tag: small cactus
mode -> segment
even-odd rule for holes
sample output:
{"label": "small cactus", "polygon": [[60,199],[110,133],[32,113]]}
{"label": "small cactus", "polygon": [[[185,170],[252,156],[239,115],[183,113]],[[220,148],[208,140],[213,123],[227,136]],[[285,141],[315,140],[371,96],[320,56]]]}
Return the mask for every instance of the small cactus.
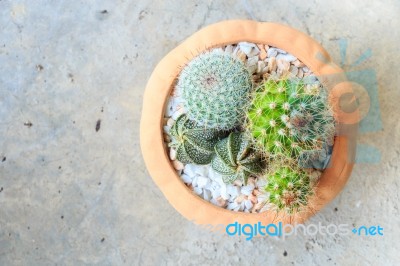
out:
{"label": "small cactus", "polygon": [[225,183],[231,183],[238,179],[242,181],[246,184],[248,177],[252,174],[260,174],[263,169],[263,163],[259,154],[253,150],[248,139],[247,139],[243,133],[233,132],[227,138],[220,140],[215,146],[215,155],[212,160],[211,165],[214,170],[220,174],[221,174]]}
{"label": "small cactus", "polygon": [[267,185],[263,188],[269,195],[268,202],[274,206],[277,211],[283,211],[288,214],[291,215],[295,213],[301,212],[302,208],[308,204],[309,197],[314,194],[313,185],[307,172],[296,165],[280,164],[276,169],[267,175]]}
{"label": "small cactus", "polygon": [[176,150],[177,160],[183,163],[206,164],[210,163],[214,152],[214,146],[222,137],[227,136],[225,132],[214,130],[216,129],[206,129],[203,127],[188,119],[186,115],[179,116],[171,128],[170,133],[173,141],[168,145]]}
{"label": "small cactus", "polygon": [[252,81],[251,76],[244,63],[238,59],[226,53],[217,51],[213,51],[202,53],[191,61],[183,69],[178,79],[177,88],[178,92],[184,100],[185,108],[190,119],[208,128],[213,128],[227,130],[233,129],[245,120],[244,109],[247,105],[250,92],[252,88]]}
{"label": "small cactus", "polygon": [[302,81],[284,79],[279,81],[269,80],[263,83],[254,93],[252,102],[247,112],[247,129],[256,141],[263,151],[270,155],[284,155],[289,158],[295,158],[306,151],[321,150],[324,144],[332,145],[335,128],[333,115],[328,104],[326,92],[317,85],[304,84]]}

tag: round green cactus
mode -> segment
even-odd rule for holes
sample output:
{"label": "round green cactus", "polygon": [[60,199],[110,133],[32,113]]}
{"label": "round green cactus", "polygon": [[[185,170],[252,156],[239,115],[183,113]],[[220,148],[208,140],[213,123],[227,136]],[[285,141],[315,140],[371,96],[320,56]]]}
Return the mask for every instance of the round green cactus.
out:
{"label": "round green cactus", "polygon": [[212,160],[211,165],[214,170],[220,174],[221,174],[225,183],[231,183],[238,179],[242,180],[246,185],[248,177],[252,174],[260,174],[263,170],[264,164],[260,156],[260,154],[253,150],[247,137],[242,133],[233,132],[226,138],[218,142],[215,146],[215,155]]}
{"label": "round green cactus", "polygon": [[176,149],[177,155],[177,160],[184,163],[206,164],[210,163],[214,152],[214,145],[222,138],[227,135],[227,133],[213,129],[207,129],[188,119],[185,114],[179,116],[171,128],[170,133],[172,140],[169,146]]}
{"label": "round green cactus", "polygon": [[317,150],[321,150],[326,142],[329,145],[333,144],[333,138],[335,131],[334,119],[328,104],[327,95],[325,91],[317,85],[304,84],[302,81],[284,79],[279,81],[269,80],[263,83],[254,93],[252,102],[247,112],[247,129],[262,149],[264,151],[270,155],[284,155],[291,158],[298,157],[303,151]]}
{"label": "round green cactus", "polygon": [[198,56],[188,63],[183,69],[178,79],[177,90],[184,100],[184,104],[189,118],[208,128],[212,128],[228,130],[234,128],[242,123],[245,120],[244,109],[248,102],[250,92],[252,88],[252,82],[251,75],[242,61],[223,52],[212,51],[203,53]]}
{"label": "round green cactus", "polygon": [[280,164],[281,165],[269,174],[267,174],[267,185],[263,188],[269,195],[268,202],[274,206],[277,211],[283,211],[289,215],[296,213],[301,212],[302,208],[308,204],[309,197],[314,194],[312,183],[308,174],[302,169],[295,165],[291,166]]}

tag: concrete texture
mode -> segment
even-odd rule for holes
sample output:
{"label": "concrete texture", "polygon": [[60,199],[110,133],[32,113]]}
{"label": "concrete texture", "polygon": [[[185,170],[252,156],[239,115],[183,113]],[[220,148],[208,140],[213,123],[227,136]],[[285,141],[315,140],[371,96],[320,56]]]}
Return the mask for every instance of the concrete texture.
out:
{"label": "concrete texture", "polygon": [[[395,0],[373,1],[246,1],[128,1],[13,1],[1,0],[0,8],[0,265],[280,265],[394,265],[399,263],[400,235],[399,192],[400,126],[398,122],[400,91],[400,77],[398,73],[400,32],[400,3]],[[345,38],[349,41],[347,63],[353,62],[369,47],[374,55],[355,69],[371,68],[376,71],[383,130],[360,134],[360,142],[377,147],[383,153],[379,164],[358,164],[345,190],[309,223],[364,225],[379,225],[384,227],[384,236],[293,236],[286,240],[270,237],[255,239],[251,241],[211,233],[196,226],[179,215],[166,201],[147,173],[139,150],[139,125],[142,97],[146,82],[157,62],[176,45],[201,27],[219,20],[245,18],[287,24],[309,34],[317,40],[339,61],[338,38]]]}

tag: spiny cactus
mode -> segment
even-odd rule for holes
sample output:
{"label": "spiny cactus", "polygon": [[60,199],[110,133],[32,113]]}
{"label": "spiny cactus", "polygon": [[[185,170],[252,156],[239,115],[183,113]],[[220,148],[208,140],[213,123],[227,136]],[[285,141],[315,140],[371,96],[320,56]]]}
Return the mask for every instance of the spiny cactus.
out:
{"label": "spiny cactus", "polygon": [[258,144],[265,152],[271,155],[283,155],[293,158],[299,156],[303,151],[321,150],[324,144],[332,145],[335,131],[334,119],[329,107],[327,97],[325,90],[317,85],[304,84],[302,81],[284,79],[279,81],[269,80],[262,84],[254,93],[252,102],[247,113],[247,128]]}
{"label": "spiny cactus", "polygon": [[212,51],[203,53],[198,56],[188,63],[183,69],[178,79],[177,90],[184,100],[184,104],[189,118],[208,128],[212,128],[228,130],[234,128],[243,122],[244,118],[244,109],[248,101],[250,92],[252,88],[252,81],[251,76],[243,62],[223,52]]}
{"label": "spiny cactus", "polygon": [[226,138],[218,142],[215,146],[215,155],[212,160],[211,165],[214,170],[220,174],[221,174],[225,183],[231,183],[238,179],[242,180],[246,185],[248,177],[252,174],[260,174],[263,169],[263,163],[259,154],[253,150],[247,137],[242,133],[233,132]]}
{"label": "spiny cactus", "polygon": [[227,133],[213,129],[207,129],[188,119],[186,115],[180,115],[171,128],[170,133],[172,141],[169,146],[176,149],[177,153],[177,160],[184,163],[206,164],[210,163],[214,152],[214,146],[219,140],[227,135]]}
{"label": "spiny cactus", "polygon": [[295,165],[291,165],[287,165],[282,164],[273,171],[267,175],[267,185],[263,188],[269,195],[268,201],[275,207],[277,211],[283,211],[289,215],[300,212],[302,208],[308,204],[309,197],[313,195],[313,185],[307,172]]}

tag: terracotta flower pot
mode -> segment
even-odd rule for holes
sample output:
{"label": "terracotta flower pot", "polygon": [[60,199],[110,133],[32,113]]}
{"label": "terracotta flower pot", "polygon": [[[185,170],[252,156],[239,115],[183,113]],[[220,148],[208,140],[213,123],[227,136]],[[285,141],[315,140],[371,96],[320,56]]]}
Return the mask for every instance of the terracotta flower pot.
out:
{"label": "terracotta flower pot", "polygon": [[[142,154],[148,170],[154,181],[172,206],[184,216],[198,224],[228,224],[236,221],[240,223],[293,223],[302,223],[312,215],[320,210],[328,203],[342,190],[352,171],[355,154],[355,137],[357,129],[358,111],[345,112],[339,102],[341,95],[352,92],[351,84],[346,82],[345,75],[341,69],[332,63],[328,53],[315,41],[308,36],[287,26],[271,23],[263,23],[245,20],[232,20],[214,24],[204,28],[191,36],[162,59],[153,72],[149,80],[145,91],[140,129]],[[289,216],[271,211],[260,213],[253,213],[235,212],[218,207],[204,200],[195,194],[185,185],[172,166],[163,137],[163,119],[166,102],[182,66],[203,51],[211,48],[238,43],[244,41],[273,46],[291,53],[304,63],[318,78],[323,85],[331,92],[330,97],[338,124],[338,135],[335,139],[330,166],[324,170],[316,187],[315,194],[309,201],[307,210],[296,215]]]}

